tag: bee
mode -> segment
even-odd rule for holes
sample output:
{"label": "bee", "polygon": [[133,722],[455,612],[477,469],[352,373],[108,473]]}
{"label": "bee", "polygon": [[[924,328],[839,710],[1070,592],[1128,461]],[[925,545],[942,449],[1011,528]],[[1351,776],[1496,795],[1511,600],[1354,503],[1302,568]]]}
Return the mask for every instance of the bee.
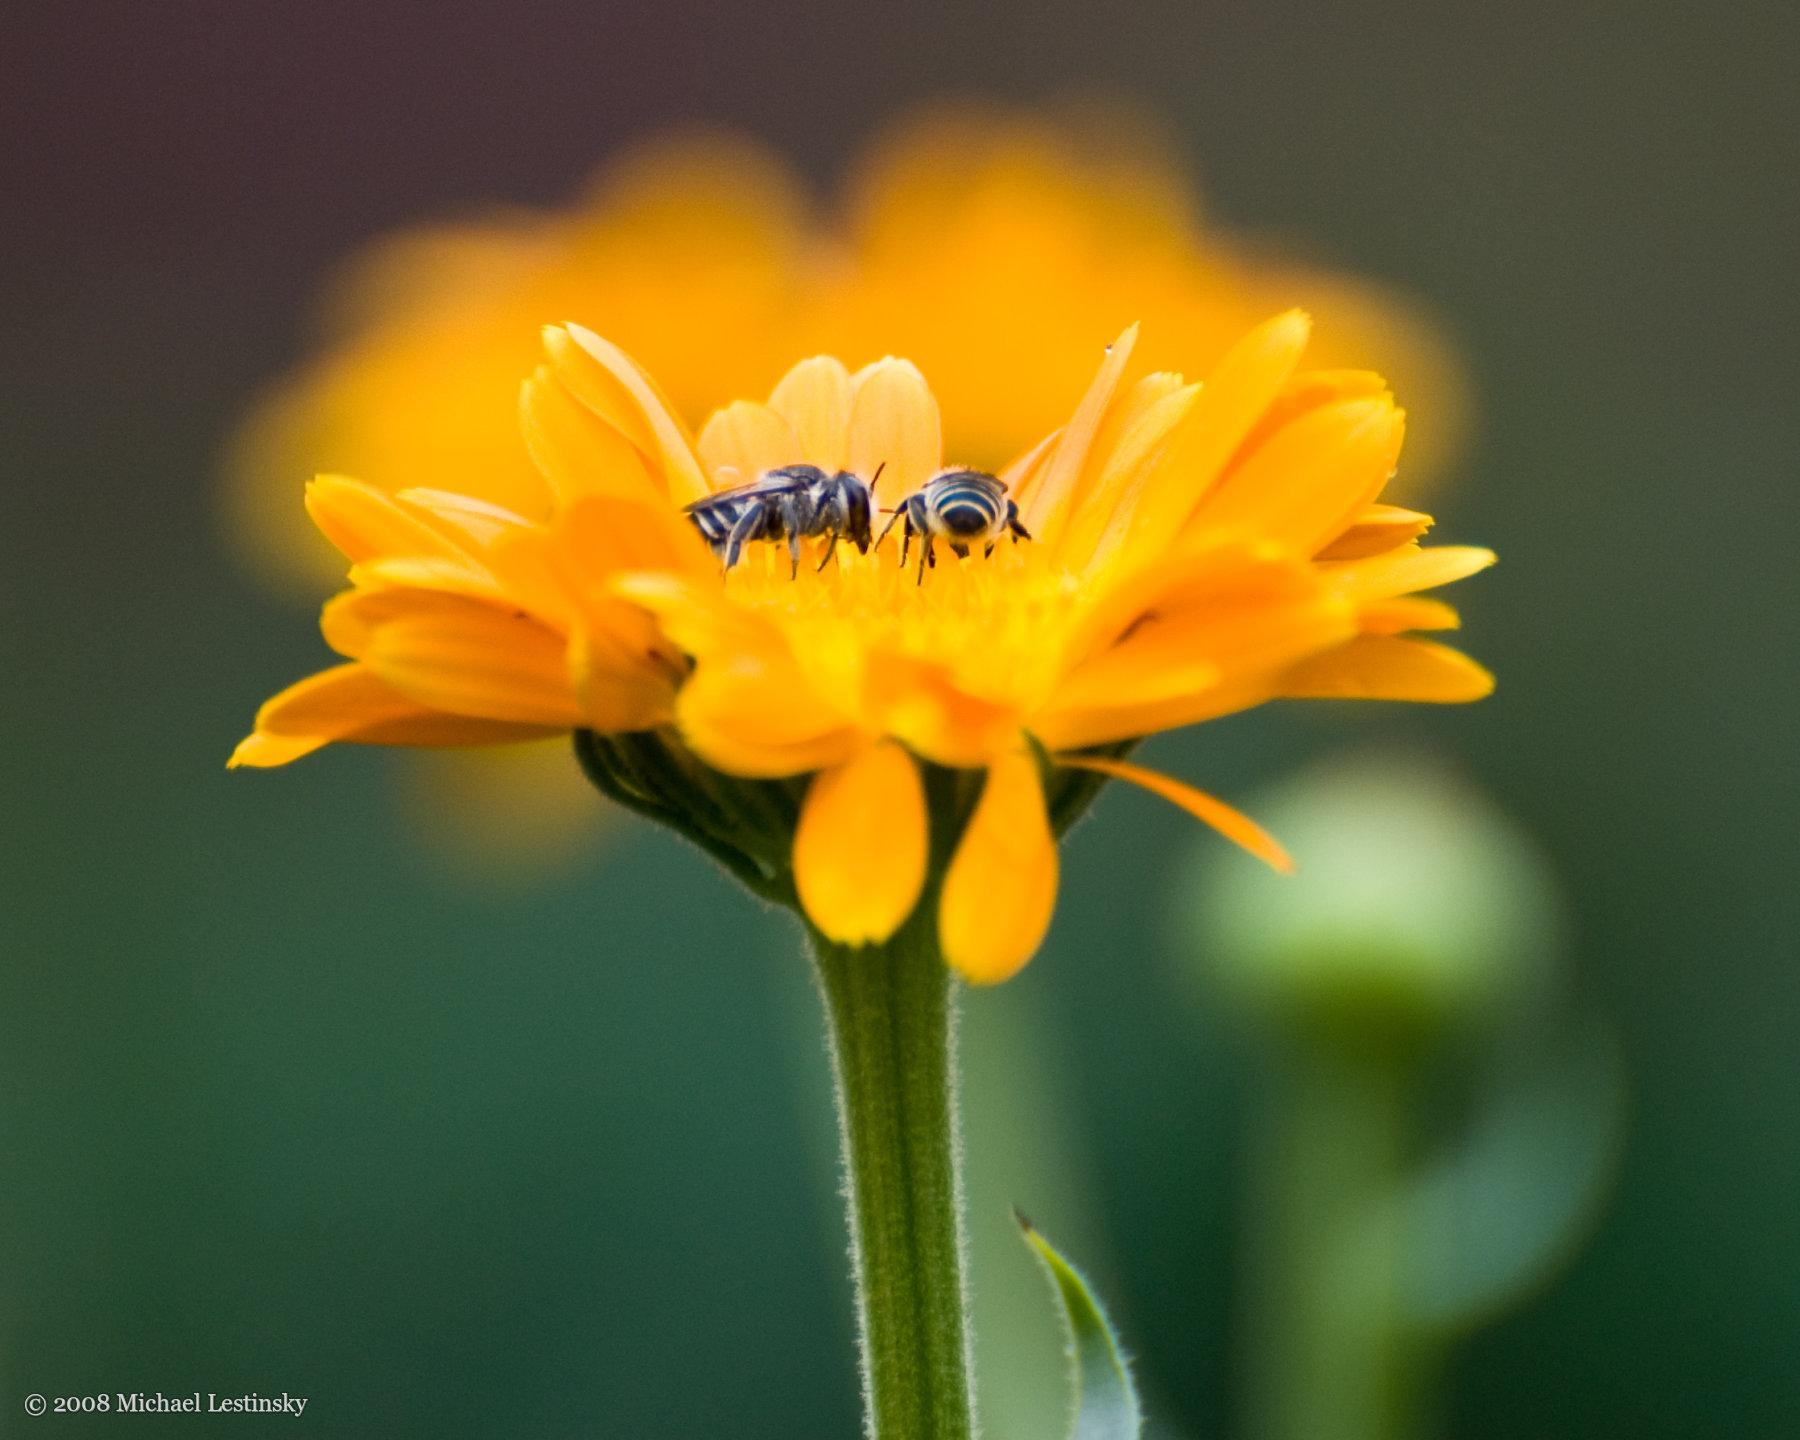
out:
{"label": "bee", "polygon": [[876,540],[877,546],[898,521],[904,520],[901,564],[906,564],[910,544],[915,535],[921,537],[920,584],[927,566],[935,566],[934,540],[942,540],[964,558],[974,544],[984,544],[984,556],[990,554],[1003,532],[1029,541],[1032,537],[1020,521],[1016,503],[1006,495],[1004,483],[992,474],[972,469],[952,469],[941,472],[900,503]]}
{"label": "bee", "polygon": [[852,473],[840,470],[831,476],[817,466],[799,464],[769,470],[753,482],[726,489],[689,504],[684,510],[708,546],[728,570],[738,563],[745,545],[754,540],[787,541],[796,576],[802,538],[829,537],[830,544],[819,568],[832,558],[840,538],[851,541],[865,554],[871,542],[873,506],[871,486]]}

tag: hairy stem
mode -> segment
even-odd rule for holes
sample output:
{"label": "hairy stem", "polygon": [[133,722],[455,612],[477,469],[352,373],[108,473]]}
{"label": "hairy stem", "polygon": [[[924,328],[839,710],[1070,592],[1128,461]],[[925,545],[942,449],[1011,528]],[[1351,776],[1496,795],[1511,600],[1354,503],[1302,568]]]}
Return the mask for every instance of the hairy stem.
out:
{"label": "hairy stem", "polygon": [[867,1433],[871,1440],[970,1440],[974,1432],[955,1047],[955,982],[937,950],[934,905],[922,904],[909,922],[886,944],[849,949],[812,933],[815,967],[828,1015],[851,1233]]}

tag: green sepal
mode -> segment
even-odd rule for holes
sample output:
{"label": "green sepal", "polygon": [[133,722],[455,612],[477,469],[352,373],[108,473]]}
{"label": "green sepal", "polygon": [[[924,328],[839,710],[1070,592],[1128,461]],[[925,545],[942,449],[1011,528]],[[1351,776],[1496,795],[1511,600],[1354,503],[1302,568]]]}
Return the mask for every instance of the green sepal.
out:
{"label": "green sepal", "polygon": [[1017,1209],[1014,1213],[1025,1239],[1044,1268],[1056,1296],[1065,1329],[1074,1400],[1069,1440],[1139,1440],[1143,1422],[1128,1363],[1106,1314],[1083,1277],[1049,1243]]}

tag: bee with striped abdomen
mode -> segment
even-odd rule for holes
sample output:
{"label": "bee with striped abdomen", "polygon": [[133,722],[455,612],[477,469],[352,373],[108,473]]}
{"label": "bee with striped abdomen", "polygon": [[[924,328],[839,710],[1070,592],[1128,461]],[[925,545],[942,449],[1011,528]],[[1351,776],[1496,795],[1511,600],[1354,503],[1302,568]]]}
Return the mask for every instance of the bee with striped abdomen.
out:
{"label": "bee with striped abdomen", "polygon": [[927,565],[935,566],[934,541],[940,539],[965,558],[973,545],[984,544],[984,555],[990,554],[1002,534],[1010,532],[1016,540],[1033,538],[1019,520],[1017,505],[1006,493],[1004,483],[990,473],[969,469],[954,469],[941,472],[899,504],[876,541],[877,546],[897,522],[904,520],[901,561],[904,566],[913,537],[921,539],[920,584]]}
{"label": "bee with striped abdomen", "polygon": [[801,539],[827,536],[830,544],[819,568],[831,558],[840,539],[850,540],[865,554],[871,542],[873,507],[870,486],[848,470],[829,475],[817,466],[800,464],[769,470],[753,482],[723,490],[694,502],[683,509],[707,544],[729,571],[739,560],[745,545],[756,540],[787,541],[796,575]]}

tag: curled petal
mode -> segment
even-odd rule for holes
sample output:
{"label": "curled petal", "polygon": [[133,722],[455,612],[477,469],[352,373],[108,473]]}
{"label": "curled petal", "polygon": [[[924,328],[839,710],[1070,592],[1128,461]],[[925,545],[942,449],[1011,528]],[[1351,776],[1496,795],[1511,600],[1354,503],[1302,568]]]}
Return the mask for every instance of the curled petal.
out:
{"label": "curled petal", "polygon": [[1164,774],[1128,763],[1102,757],[1060,755],[1055,758],[1059,766],[1089,770],[1136,784],[1181,808],[1280,872],[1293,874],[1294,866],[1290,856],[1274,837],[1248,817],[1215,797]]}
{"label": "curled petal", "polygon": [[831,939],[847,944],[879,943],[890,937],[912,912],[924,884],[928,855],[928,814],[915,762],[899,745],[886,740],[871,746],[843,765],[817,773],[808,789],[795,838],[793,860],[796,887],[809,918]]}
{"label": "curled petal", "polygon": [[939,911],[939,938],[946,960],[973,984],[995,984],[1015,974],[1038,949],[1052,918],[1058,879],[1058,854],[1049,824],[1036,762],[1022,750],[1002,754],[989,767],[986,785],[945,876]]}

